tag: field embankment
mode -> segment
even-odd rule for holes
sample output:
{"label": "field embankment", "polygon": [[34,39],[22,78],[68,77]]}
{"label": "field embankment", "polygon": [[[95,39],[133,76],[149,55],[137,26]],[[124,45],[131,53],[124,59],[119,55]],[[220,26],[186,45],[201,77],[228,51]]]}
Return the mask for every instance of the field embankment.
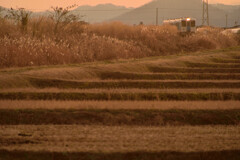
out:
{"label": "field embankment", "polygon": [[240,47],[235,47],[228,49],[150,58],[131,60],[124,60],[87,63],[75,65],[64,65],[16,68],[6,68],[0,70],[0,157],[7,160],[18,159],[37,159],[41,160],[78,159],[88,160],[113,159],[161,159],[171,160],[175,159],[184,160],[216,159],[225,160],[229,159],[238,160],[240,151],[240,131],[239,127],[240,121],[240,87],[239,78],[240,70],[239,65]]}

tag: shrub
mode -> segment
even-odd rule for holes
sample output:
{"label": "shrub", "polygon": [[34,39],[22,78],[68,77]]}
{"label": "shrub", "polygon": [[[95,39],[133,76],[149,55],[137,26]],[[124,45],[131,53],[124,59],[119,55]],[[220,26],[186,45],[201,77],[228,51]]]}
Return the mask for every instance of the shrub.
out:
{"label": "shrub", "polygon": [[192,35],[184,36],[179,35],[176,27],[167,25],[161,26],[147,26],[143,25],[135,26],[131,26],[116,22],[90,25],[79,21],[73,21],[63,24],[56,35],[56,22],[54,19],[47,17],[33,17],[29,19],[27,32],[22,33],[20,28],[13,21],[6,19],[2,19],[0,22],[0,67],[19,67],[37,65],[51,65],[60,64],[79,63],[92,61],[107,60],[126,58],[138,58],[150,56],[154,56],[171,54],[175,54],[183,51],[188,52],[210,49],[224,48],[240,44],[239,36],[231,34],[223,34],[221,28],[211,28],[207,27],[199,29],[197,33]]}

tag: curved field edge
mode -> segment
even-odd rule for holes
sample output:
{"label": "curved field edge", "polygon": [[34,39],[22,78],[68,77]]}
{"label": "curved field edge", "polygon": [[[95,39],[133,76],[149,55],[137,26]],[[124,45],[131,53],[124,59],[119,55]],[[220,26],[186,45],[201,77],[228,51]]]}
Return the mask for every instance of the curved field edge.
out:
{"label": "curved field edge", "polygon": [[218,110],[185,110],[175,109],[165,110],[147,109],[135,110],[121,109],[117,110],[99,109],[83,109],[79,110],[75,109],[57,109],[53,110],[45,109],[0,109],[0,125],[17,125],[26,124],[30,125],[57,124],[67,124],[90,125],[97,125],[116,126],[120,125],[147,126],[166,126],[171,125],[175,126],[190,125],[196,126],[197,125],[240,125],[240,109]]}
{"label": "curved field edge", "polygon": [[114,153],[103,153],[81,152],[45,152],[41,151],[37,152],[25,151],[16,150],[14,151],[0,150],[0,158],[6,160],[62,160],[102,160],[140,160],[138,159],[145,160],[150,160],[148,159],[155,160],[163,159],[166,160],[203,160],[201,159],[208,160],[239,160],[240,158],[240,150],[225,150],[221,151],[199,152],[180,152],[172,151],[154,152],[150,152],[142,151],[136,152]]}

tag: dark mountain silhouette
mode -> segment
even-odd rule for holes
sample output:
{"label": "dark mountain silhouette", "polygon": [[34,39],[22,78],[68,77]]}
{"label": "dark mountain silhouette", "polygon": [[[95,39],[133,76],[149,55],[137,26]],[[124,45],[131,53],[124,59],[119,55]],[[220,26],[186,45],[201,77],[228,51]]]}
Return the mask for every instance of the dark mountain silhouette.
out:
{"label": "dark mountain silhouette", "polygon": [[[159,8],[159,24],[161,24],[163,20],[184,17],[192,17],[197,19],[197,25],[201,25],[202,19],[202,0],[155,0],[151,2],[129,12],[117,17],[111,20],[116,21],[121,21],[128,24],[139,24],[139,22],[143,22],[145,24],[155,24],[156,22],[156,8]],[[229,6],[221,4],[222,5],[214,5],[210,4],[209,7],[210,25],[215,26],[223,27],[226,26],[226,16],[224,15],[228,14],[228,26],[232,26],[236,24],[234,23],[239,20],[238,16],[240,15],[239,6]]]}

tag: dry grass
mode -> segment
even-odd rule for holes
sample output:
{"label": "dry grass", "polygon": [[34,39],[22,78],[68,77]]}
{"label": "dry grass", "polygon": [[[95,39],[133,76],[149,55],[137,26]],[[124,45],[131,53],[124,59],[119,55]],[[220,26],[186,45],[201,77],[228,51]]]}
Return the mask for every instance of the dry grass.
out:
{"label": "dry grass", "polygon": [[147,152],[171,151],[190,152],[233,150],[240,150],[240,126],[198,126],[194,127],[190,126],[176,127],[171,126],[159,127],[143,127],[123,126],[119,127],[93,126],[84,126],[70,125],[66,126],[62,125],[61,126],[55,125],[44,125],[36,126],[26,125],[10,126],[0,125],[0,149],[14,150],[33,151],[82,152],[102,152],[106,153],[121,152],[148,151]]}
{"label": "dry grass", "polygon": [[180,109],[187,110],[221,110],[236,109],[240,109],[240,102],[238,101],[160,101],[162,102],[156,101],[120,101],[122,102],[116,101],[61,101],[29,101],[23,100],[19,101],[5,100],[1,100],[0,103],[0,109],[56,109],[100,109],[117,110],[121,109],[134,110],[148,109],[153,110],[151,109],[162,110]]}
{"label": "dry grass", "polygon": [[0,60],[1,58],[0,68],[31,66],[47,65],[68,64],[105,60],[136,58],[174,54],[182,52],[189,52],[210,49],[216,49],[229,47],[238,45],[238,41],[235,35],[225,35],[221,34],[222,29],[214,28],[205,28],[203,32],[201,31],[194,35],[182,37],[178,34],[176,28],[172,26],[129,26],[117,22],[95,25],[84,25],[81,23],[71,23],[61,28],[57,34],[54,33],[54,23],[51,19],[40,17],[39,18],[31,19],[29,24],[27,33],[21,33],[19,27],[14,25],[14,23],[7,20],[0,20]]}
{"label": "dry grass", "polygon": [[189,88],[183,89],[158,89],[153,88],[151,89],[139,89],[135,88],[131,89],[116,88],[104,89],[105,88],[99,89],[94,88],[92,89],[80,89],[74,88],[70,89],[52,88],[8,88],[6,89],[1,89],[0,93],[15,93],[20,92],[25,93],[23,92],[40,93],[120,93],[118,94],[125,93],[222,93],[226,92],[239,93],[240,91],[240,89],[238,88],[203,88],[187,89]]}

